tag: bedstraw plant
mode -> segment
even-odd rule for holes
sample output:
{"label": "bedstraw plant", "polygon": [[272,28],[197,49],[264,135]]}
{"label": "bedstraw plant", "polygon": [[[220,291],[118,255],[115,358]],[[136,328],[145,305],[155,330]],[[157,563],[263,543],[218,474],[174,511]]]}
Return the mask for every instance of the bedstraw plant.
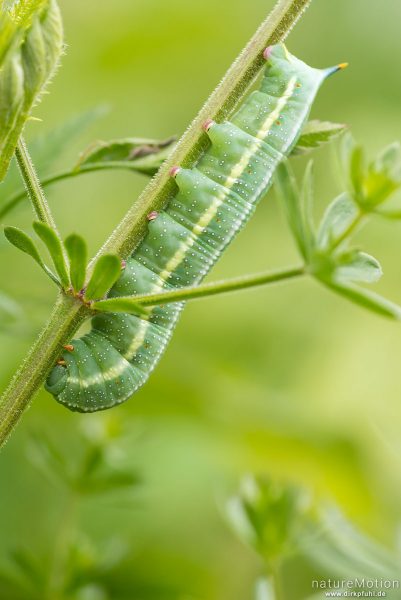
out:
{"label": "bedstraw plant", "polygon": [[[82,323],[91,316],[108,326],[117,346],[121,338],[121,330],[112,331],[118,313],[137,316],[144,328],[154,314],[163,319],[174,319],[180,302],[292,279],[308,275],[348,299],[383,316],[399,320],[401,307],[363,287],[380,279],[382,272],[378,259],[352,245],[352,235],[373,216],[394,219],[399,217],[399,212],[386,209],[386,202],[401,185],[401,156],[399,144],[392,144],[367,163],[362,149],[349,134],[343,136],[340,153],[347,187],[329,206],[317,224],[313,204],[313,163],[309,162],[301,184],[296,182],[289,163],[293,157],[307,153],[343,134],[345,126],[324,121],[303,122],[309,111],[310,102],[301,114],[302,131],[295,130],[285,147],[287,156],[276,169],[275,186],[286,213],[290,229],[300,254],[300,263],[274,272],[249,274],[230,280],[199,284],[200,276],[193,285],[153,286],[131,296],[122,292],[130,275],[128,258],[141,241],[147,229],[163,234],[166,214],[160,212],[176,191],[174,179],[186,189],[185,176],[194,177],[191,168],[208,149],[208,135],[220,152],[226,142],[244,143],[228,120],[239,105],[241,110],[232,117],[239,120],[244,106],[251,107],[255,97],[241,105],[266,61],[273,71],[285,63],[289,78],[275,109],[265,108],[268,117],[260,131],[267,136],[273,127],[281,128],[281,109],[293,93],[304,93],[293,71],[297,69],[305,76],[305,94],[311,85],[311,102],[323,78],[347,65],[343,64],[324,71],[311,69],[290,55],[281,43],[309,4],[309,0],[280,0],[229,70],[182,138],[176,144],[174,137],[164,141],[129,138],[96,144],[83,153],[73,168],[48,176],[41,182],[22,136],[22,130],[57,66],[63,49],[61,16],[55,0],[22,0],[12,4],[2,1],[0,25],[0,177],[4,176],[14,153],[26,191],[16,189],[3,201],[0,212],[3,218],[28,196],[35,215],[33,227],[36,238],[12,225],[5,227],[4,234],[9,242],[32,258],[59,289],[57,300],[48,322],[0,400],[0,444],[6,440],[36,392],[53,370],[46,386],[57,396],[61,392],[66,370],[76,368],[68,356],[76,350],[70,339]],[[62,241],[44,193],[45,185],[101,169],[131,169],[153,178],[94,259],[88,262],[86,241],[74,232]],[[69,399],[64,404],[76,410],[96,410],[108,407],[128,397],[125,391],[116,402],[108,384],[111,379],[120,389],[126,385],[121,364],[115,361],[102,336],[97,336],[92,348],[100,373],[90,369],[91,356],[85,356],[79,363],[88,374],[70,373],[68,381],[80,386],[98,388],[98,398],[84,405]],[[261,137],[251,151],[244,145],[242,160],[249,169],[263,142]],[[150,342],[145,337],[144,354],[154,342],[153,352],[157,359],[165,342],[155,335]],[[37,243],[37,237],[46,248],[53,264],[48,266]],[[187,183],[200,193],[205,191],[198,180]],[[279,160],[276,153],[271,167],[271,177]],[[253,174],[263,178],[263,164]],[[145,360],[138,350],[139,371]],[[175,235],[172,229],[167,238],[167,246]],[[230,186],[245,182],[239,177]],[[105,388],[99,386],[104,375]],[[120,292],[113,293],[115,283]]]}

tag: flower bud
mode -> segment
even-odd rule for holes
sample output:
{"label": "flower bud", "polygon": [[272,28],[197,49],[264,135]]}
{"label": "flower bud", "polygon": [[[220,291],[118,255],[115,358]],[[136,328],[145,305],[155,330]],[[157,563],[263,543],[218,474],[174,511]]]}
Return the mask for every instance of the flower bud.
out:
{"label": "flower bud", "polygon": [[15,32],[14,40],[4,58],[0,73],[0,181],[3,179],[26,121],[30,115],[32,108],[39,100],[40,96],[53,74],[58,64],[63,48],[63,32],[61,15],[56,0],[41,0],[35,3],[36,11],[32,14],[32,1],[22,0],[13,9],[11,14],[18,25]]}

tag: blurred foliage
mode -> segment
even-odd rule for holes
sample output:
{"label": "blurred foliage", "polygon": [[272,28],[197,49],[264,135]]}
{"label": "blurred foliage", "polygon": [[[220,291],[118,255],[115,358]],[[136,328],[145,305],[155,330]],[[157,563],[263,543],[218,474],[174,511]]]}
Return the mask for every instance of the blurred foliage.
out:
{"label": "blurred foliage", "polygon": [[[287,161],[278,166],[276,180],[278,193],[284,204],[289,225],[305,265],[306,271],[326,286],[355,303],[381,315],[401,320],[401,307],[376,294],[369,292],[358,284],[378,282],[382,275],[382,268],[377,259],[350,245],[356,230],[373,214],[401,187],[401,145],[397,143],[392,144],[383,150],[365,168],[362,147],[356,144],[350,135],[346,135],[341,145],[341,158],[350,190],[342,193],[330,203],[326,209],[319,225],[315,225],[313,211],[314,197],[313,162],[308,163],[300,190]],[[384,217],[391,213],[390,219],[394,219],[394,213],[381,212]]]}
{"label": "blurred foliage", "polygon": [[[134,506],[112,492],[86,496],[81,505],[80,534],[82,554],[101,553],[112,531],[127,544],[127,556],[112,573],[84,579],[80,597],[101,598],[105,589],[113,599],[128,589],[135,600],[252,600],[255,580],[261,575],[261,559],[245,548],[224,525],[216,507],[216,495],[225,497],[243,472],[270,472],[274,481],[285,478],[314,491],[319,499],[334,498],[348,517],[372,537],[391,549],[400,520],[401,458],[401,386],[398,374],[401,340],[399,328],[308,282],[189,304],[166,354],[146,387],[129,402],[113,411],[137,438],[124,446],[126,464],[137,466],[147,482],[143,489],[137,487]],[[61,0],[68,48],[50,92],[33,112],[43,123],[30,122],[25,133],[30,140],[53,135],[54,145],[44,144],[31,151],[42,177],[76,162],[76,157],[91,141],[143,137],[166,139],[174,132],[182,132],[274,1],[184,3],[180,0],[116,0],[112,5],[95,1]],[[312,117],[346,123],[369,155],[401,136],[399,113],[401,90],[399,71],[401,6],[397,0],[389,0],[380,8],[364,0],[315,1],[288,40],[290,51],[318,68],[348,60],[351,66],[342,76],[329,80],[316,101]],[[80,423],[93,420],[68,413],[43,391],[0,456],[0,555],[3,565],[11,548],[23,548],[40,559],[49,557],[65,504],[66,487],[37,477],[24,452],[33,429],[57,443],[74,469],[81,464]],[[71,179],[47,190],[63,236],[79,227],[93,255],[142,189],[145,181],[138,174],[112,171]],[[4,331],[1,312],[1,383],[3,388],[54,304],[52,284],[1,239],[1,292],[16,301],[28,319],[22,328]],[[255,217],[212,272],[213,280],[298,260],[280,210],[270,193]],[[398,250],[400,221],[381,218],[371,227],[357,230],[355,240],[379,258],[386,276],[377,286],[381,294],[400,301],[401,265]],[[331,148],[323,148],[315,153],[315,214],[321,214],[328,200],[353,184],[330,170]],[[289,599],[299,600],[311,593],[311,579],[325,576],[327,569],[303,556],[286,559],[283,575]],[[102,119],[82,117],[70,134],[59,125],[72,115],[89,111],[100,102],[112,106]],[[26,230],[32,225],[30,209],[11,212],[3,221]],[[0,206],[21,184],[11,173],[0,189]],[[302,155],[292,162],[297,180],[306,166]],[[387,207],[377,206],[377,211],[398,211],[399,191]],[[14,585],[3,582],[0,597],[10,598]],[[259,584],[259,600],[267,600],[266,584]],[[47,153],[51,162],[40,170],[40,157]],[[81,217],[77,225],[74,210],[79,204]],[[104,577],[114,585],[101,586]]]}
{"label": "blurred foliage", "polygon": [[84,423],[80,430],[80,455],[78,461],[71,461],[68,453],[40,431],[30,437],[28,459],[53,484],[62,487],[64,503],[62,512],[59,516],[57,528],[44,556],[40,556],[34,541],[27,547],[17,547],[8,553],[7,562],[0,569],[0,588],[9,600],[19,599],[30,600],[42,599],[94,600],[106,598],[124,599],[130,597],[130,590],[115,594],[116,572],[127,558],[130,546],[123,536],[114,535],[102,543],[95,543],[80,530],[79,517],[84,501],[95,501],[100,494],[123,493],[129,498],[139,482],[137,474],[130,468],[123,466],[125,456],[122,445],[123,431],[121,423],[113,417],[94,419],[90,422]]}
{"label": "blurred foliage", "polygon": [[243,541],[255,549],[262,558],[268,578],[259,580],[256,587],[256,599],[277,600],[287,598],[285,580],[281,581],[286,563],[292,555],[320,569],[319,581],[329,589],[329,580],[334,590],[343,587],[337,582],[359,580],[354,588],[347,585],[344,589],[364,590],[368,593],[370,588],[368,582],[378,580],[375,593],[382,589],[381,580],[388,582],[399,582],[390,591],[386,591],[386,596],[395,600],[401,598],[399,576],[401,564],[401,555],[384,548],[355,529],[334,506],[322,506],[315,502],[305,490],[273,481],[265,477],[256,477],[251,475],[244,478],[238,495],[232,497],[227,505],[227,514],[234,528]]}

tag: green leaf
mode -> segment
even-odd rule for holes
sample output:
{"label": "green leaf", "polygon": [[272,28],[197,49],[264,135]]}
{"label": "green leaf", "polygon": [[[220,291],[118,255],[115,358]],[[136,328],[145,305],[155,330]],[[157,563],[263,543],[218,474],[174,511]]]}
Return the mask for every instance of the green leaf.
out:
{"label": "green leaf", "polygon": [[383,149],[374,160],[370,164],[365,177],[364,188],[366,199],[365,201],[369,208],[375,207],[384,202],[398,189],[401,187],[401,148],[400,143],[396,142]]}
{"label": "green leaf", "polygon": [[8,52],[13,44],[17,42],[15,38],[18,28],[17,24],[11,17],[6,7],[2,6],[0,13],[0,69]]}
{"label": "green leaf", "polygon": [[358,210],[356,204],[351,198],[348,193],[343,193],[330,204],[326,210],[318,230],[317,239],[317,244],[319,248],[324,250],[329,248],[344,234],[355,219],[358,214]]}
{"label": "green leaf", "polygon": [[85,298],[89,299],[89,300],[102,298],[118,279],[121,274],[121,261],[117,255],[103,255],[98,259],[96,263],[85,293]]}
{"label": "green leaf", "polygon": [[283,557],[296,540],[306,513],[309,509],[309,501],[303,490],[279,484],[268,479],[250,475],[243,479],[239,493],[227,502],[227,514],[230,521],[237,533],[244,542],[254,547],[259,554],[267,561],[275,562]]}
{"label": "green leaf", "polygon": [[131,297],[122,297],[110,298],[105,300],[101,300],[93,304],[92,308],[101,312],[119,312],[138,315],[144,315],[148,316],[149,312],[139,304],[135,301],[135,296]]}
{"label": "green leaf", "polygon": [[62,285],[66,290],[70,284],[68,273],[68,266],[64,254],[64,250],[57,234],[49,225],[41,222],[34,222],[33,227],[36,233],[46,246],[48,250]]}
{"label": "green leaf", "polygon": [[32,257],[35,261],[54,282],[60,286],[60,282],[52,272],[44,263],[31,237],[17,227],[9,226],[4,229],[5,236],[10,243],[23,252]]}
{"label": "green leaf", "polygon": [[345,282],[349,281],[367,283],[373,283],[378,281],[382,275],[382,269],[380,263],[372,256],[366,253],[356,250],[353,250],[335,257],[336,263],[334,273],[334,277],[336,281]]}
{"label": "green leaf", "polygon": [[23,27],[16,27],[15,32],[16,40],[14,40],[4,58],[0,74],[0,181],[4,178],[20,135],[33,106],[40,98],[41,94],[54,72],[63,49],[63,37],[61,16],[56,0],[46,0],[42,2],[24,2],[16,3],[10,14],[15,8],[16,14],[23,15],[15,18],[17,23],[21,17],[23,23],[28,10],[29,16],[26,22],[30,25],[25,31]]}
{"label": "green leaf", "polygon": [[350,283],[343,283],[339,281],[324,281],[323,283],[328,287],[337,293],[345,297],[352,302],[382,316],[397,320],[401,320],[401,307],[379,295]]}
{"label": "green leaf", "polygon": [[24,100],[24,77],[23,68],[21,62],[21,58],[18,54],[9,57],[0,72],[0,181],[4,178],[15,148],[17,141],[12,138],[14,125],[23,108]]}
{"label": "green leaf", "polygon": [[123,162],[128,163],[132,166],[132,170],[145,174],[153,175],[158,169],[170,152],[175,139],[173,137],[163,141],[139,138],[129,138],[106,141],[98,141],[92,144],[80,157],[75,169],[79,171],[83,167],[117,162],[119,163]]}
{"label": "green leaf", "polygon": [[393,177],[400,177],[401,153],[401,144],[397,141],[384,148],[378,155],[371,165],[372,170],[379,172],[383,172],[388,174]]}
{"label": "green leaf", "polygon": [[340,135],[343,134],[347,127],[347,125],[335,123],[316,120],[312,120],[306,124],[292,152],[293,155],[305,154],[317,148],[330,142]]}
{"label": "green leaf", "polygon": [[37,11],[42,9],[47,3],[47,0],[9,0],[2,3],[6,6],[3,7],[12,21],[19,27],[26,28],[30,25],[34,16]]}
{"label": "green leaf", "polygon": [[277,167],[275,180],[277,193],[284,206],[288,223],[292,232],[299,250],[304,259],[307,260],[309,243],[308,244],[306,232],[304,231],[303,217],[300,204],[300,193],[294,176],[289,166],[288,161],[284,161]]}
{"label": "green leaf", "polygon": [[70,279],[72,287],[76,292],[80,292],[84,286],[85,282],[87,262],[87,246],[85,240],[77,234],[71,234],[66,239],[64,243],[70,262]]}
{"label": "green leaf", "polygon": [[32,19],[38,11],[42,10],[48,0],[24,0],[10,1],[2,0],[0,14],[0,68],[8,52],[19,45],[27,28],[31,25]]}
{"label": "green leaf", "polygon": [[355,144],[351,136],[345,136],[341,149],[342,159],[343,166],[350,182],[354,199],[361,207],[366,212],[374,212],[375,207],[384,202],[398,189],[401,187],[401,147],[399,143],[394,143],[382,150],[374,160],[366,168],[363,150],[361,146]]}

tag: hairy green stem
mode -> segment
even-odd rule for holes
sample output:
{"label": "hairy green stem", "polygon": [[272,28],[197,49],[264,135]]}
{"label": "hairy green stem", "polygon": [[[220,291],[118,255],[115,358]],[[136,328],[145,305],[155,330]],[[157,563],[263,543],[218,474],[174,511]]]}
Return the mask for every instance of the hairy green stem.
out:
{"label": "hairy green stem", "polygon": [[50,226],[53,230],[57,231],[57,229],[52,215],[42,190],[40,182],[38,178],[27,148],[24,139],[21,137],[17,145],[15,152],[16,159],[25,185],[26,191],[31,202],[35,213],[39,221],[43,222]]}
{"label": "hairy green stem", "polygon": [[72,297],[60,293],[49,320],[45,327],[38,337],[23,363],[10,383],[0,401],[0,445],[4,443],[13,429],[17,424],[31,399],[43,383],[49,369],[56,361],[60,354],[63,344],[72,337],[76,330],[90,312],[83,305]]}
{"label": "hairy green stem", "polygon": [[[175,164],[187,166],[192,165],[199,157],[207,142],[207,137],[200,126],[208,118],[223,119],[229,115],[243,96],[249,89],[264,64],[262,54],[265,47],[283,40],[304,12],[312,0],[278,0],[275,8],[259,28],[246,47],[234,63],[175,148],[170,157],[155,176],[101,249],[99,253],[116,253],[123,257],[128,256],[143,236],[147,222],[146,215],[153,210],[157,210],[163,207],[174,192],[174,184],[169,175],[169,168]],[[24,410],[41,385],[54,362],[62,345],[68,341],[84,317],[82,310],[70,304],[71,299],[64,297],[55,307],[49,322],[8,388],[0,400],[0,446],[18,422]]]}
{"label": "hairy green stem", "polygon": [[108,302],[112,303],[118,301],[122,304],[125,299],[134,303],[139,306],[153,306],[191,300],[213,296],[276,283],[302,276],[306,273],[304,266],[300,267],[294,267],[274,272],[265,272],[257,274],[242,276],[222,281],[206,283],[196,286],[186,287],[174,290],[152,294],[144,294],[101,301],[93,304],[94,309],[101,309],[101,307],[107,307]]}
{"label": "hairy green stem", "polygon": [[[93,164],[83,165],[77,169],[62,171],[41,179],[41,184],[42,188],[46,187],[60,181],[73,178],[83,174],[96,172],[102,170],[126,170],[136,172],[147,175],[146,166],[142,169],[138,161],[134,162],[124,161],[110,161],[106,162]],[[0,209],[0,219],[2,219],[26,197],[27,193],[26,189],[21,189],[11,196],[5,204]]]}

